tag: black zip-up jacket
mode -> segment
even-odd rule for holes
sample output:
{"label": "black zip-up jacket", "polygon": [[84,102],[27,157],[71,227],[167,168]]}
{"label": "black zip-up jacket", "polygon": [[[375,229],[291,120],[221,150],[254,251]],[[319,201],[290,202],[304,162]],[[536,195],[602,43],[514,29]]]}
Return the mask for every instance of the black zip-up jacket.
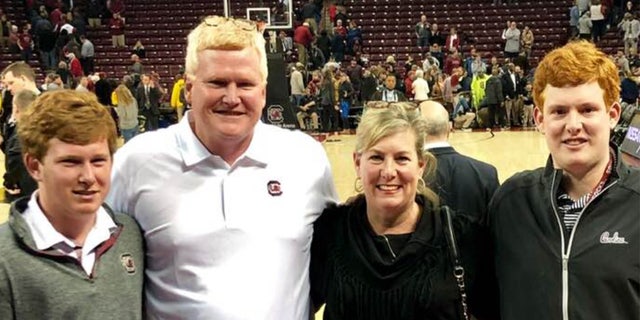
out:
{"label": "black zip-up jacket", "polygon": [[612,145],[617,154],[618,160],[604,189],[588,204],[571,232],[566,230],[557,209],[556,198],[563,171],[554,169],[550,157],[546,167],[520,173],[509,179],[498,189],[491,202],[489,210],[491,231],[494,243],[502,320],[552,319],[575,320],[599,320],[603,319],[630,320],[640,319],[640,170],[627,167],[621,159],[616,147]]}

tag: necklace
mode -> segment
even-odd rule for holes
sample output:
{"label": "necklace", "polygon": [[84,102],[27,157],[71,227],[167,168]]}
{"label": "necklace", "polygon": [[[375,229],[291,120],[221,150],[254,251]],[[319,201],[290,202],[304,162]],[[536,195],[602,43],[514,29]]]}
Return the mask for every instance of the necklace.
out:
{"label": "necklace", "polygon": [[397,257],[391,246],[389,241],[386,235],[382,234],[384,235],[381,235],[385,241],[386,244],[393,258],[392,257],[392,261],[395,261],[396,257]]}

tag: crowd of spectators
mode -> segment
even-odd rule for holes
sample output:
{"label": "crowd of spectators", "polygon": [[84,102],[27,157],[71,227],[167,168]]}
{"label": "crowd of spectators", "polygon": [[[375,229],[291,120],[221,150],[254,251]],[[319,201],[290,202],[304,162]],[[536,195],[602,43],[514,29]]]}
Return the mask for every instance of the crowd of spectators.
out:
{"label": "crowd of spectators", "polygon": [[[169,90],[163,87],[158,73],[154,72],[145,73],[142,60],[147,55],[144,46],[139,39],[131,48],[131,64],[126,75],[109,75],[105,72],[95,72],[95,59],[96,49],[87,32],[105,25],[111,35],[113,48],[127,48],[124,35],[126,8],[124,0],[89,0],[81,7],[75,6],[73,1],[49,0],[51,1],[25,1],[25,15],[16,17],[12,22],[0,7],[0,19],[2,23],[0,30],[0,51],[17,54],[27,63],[39,58],[43,79],[38,88],[42,91],[54,90],[63,88],[94,92],[103,105],[113,107],[113,115],[117,118],[118,99],[115,90],[119,84],[124,84],[134,97],[145,75],[158,91],[158,105],[167,102],[171,99]],[[11,101],[11,93],[7,90],[3,90],[3,102]],[[181,71],[177,78],[183,78]],[[146,129],[155,130],[156,126]]]}
{"label": "crowd of spectators", "polygon": [[[533,128],[531,88],[533,71],[529,63],[532,51],[535,47],[535,35],[529,26],[519,21],[507,21],[501,35],[503,52],[479,52],[464,31],[452,26],[447,32],[423,14],[415,25],[415,44],[419,49],[419,53],[402,57],[391,55],[383,63],[372,64],[359,45],[365,37],[355,21],[350,19],[346,6],[331,1],[330,24],[323,28],[317,12],[322,12],[322,1],[309,0],[301,9],[298,26],[294,29],[293,40],[297,49],[298,59],[289,57],[290,70],[295,70],[296,77],[291,77],[292,103],[297,113],[300,127],[307,130],[336,131],[353,128],[354,123],[348,119],[356,117],[368,101],[414,101],[435,100],[442,103],[450,113],[455,128],[464,129],[483,127],[491,129],[516,127]],[[621,16],[621,4],[594,0],[588,2],[586,12],[605,7],[603,31],[590,32],[584,37],[579,22],[571,22],[571,39],[583,38],[597,43],[614,21],[626,48],[618,54],[640,66],[637,50],[640,22],[634,18],[633,2],[628,1]],[[637,83],[638,69],[620,68],[623,79]],[[319,128],[303,121],[320,115]],[[302,73],[306,89],[302,95],[298,73]],[[584,1],[578,0],[570,11],[574,12]],[[302,102],[315,101],[313,108]],[[315,94],[311,87],[321,84]],[[355,35],[350,42],[349,34]],[[357,45],[349,48],[349,43]]]}
{"label": "crowd of spectators", "polygon": [[[478,51],[464,30],[431,22],[434,17],[420,15],[415,25],[415,44],[420,53],[403,56],[390,55],[383,63],[371,64],[366,50],[361,47],[365,35],[355,19],[351,19],[345,1],[309,0],[295,10],[294,28],[290,30],[265,31],[268,53],[282,53],[289,65],[287,72],[291,80],[289,90],[300,129],[317,131],[339,131],[353,128],[358,114],[369,100],[391,101],[406,100],[420,102],[427,100],[437,100],[447,107],[457,128],[469,129],[475,127],[532,127],[530,88],[532,71],[529,65],[530,57],[535,45],[535,35],[529,26],[519,21],[507,21],[504,30],[498,35],[503,41],[502,52]],[[125,78],[116,80],[94,70],[95,48],[86,31],[106,24],[112,37],[112,45],[116,48],[127,48],[124,33],[127,11],[123,0],[89,0],[82,10],[69,1],[34,2],[26,8],[28,18],[22,27],[12,23],[1,10],[0,48],[21,54],[22,59],[29,61],[35,53],[45,74],[43,89],[60,87],[96,91],[96,82],[102,79],[110,86],[105,87],[102,102],[108,105],[117,105],[107,92],[113,92],[119,83],[130,82],[126,85],[135,95],[144,74],[148,74],[160,92],[159,104],[166,103],[179,110],[179,119],[185,106],[178,91],[163,87],[157,73],[146,73],[144,63],[146,52],[143,44],[138,40],[131,50],[131,64]],[[625,46],[624,55],[631,66],[637,58],[637,40],[640,35],[640,23],[634,16],[635,12],[631,0],[624,5],[595,0],[578,0],[570,10],[571,38],[586,38],[597,43],[599,31],[583,31],[583,25],[593,26],[592,16],[586,22],[584,18],[599,7],[605,18],[604,30],[616,27]],[[175,85],[184,85],[183,74],[176,75]],[[634,79],[631,68],[623,69],[629,79]]]}
{"label": "crowd of spectators", "polygon": [[[122,15],[125,9],[124,0],[91,0],[82,8],[73,5],[73,1],[52,1],[25,1],[25,17],[16,17],[16,21],[10,21],[5,13],[0,10],[0,18],[3,26],[0,35],[0,47],[5,48],[10,53],[19,53],[22,60],[28,62],[32,60],[34,52],[40,62],[41,69],[44,73],[57,72],[57,69],[65,69],[62,64],[66,64],[71,74],[71,78],[61,74],[66,87],[76,87],[81,77],[91,75],[94,71],[95,48],[87,33],[88,29],[100,26],[107,21],[113,36],[114,47],[125,47],[123,31],[124,27],[124,19]],[[22,26],[17,21],[22,21]]]}

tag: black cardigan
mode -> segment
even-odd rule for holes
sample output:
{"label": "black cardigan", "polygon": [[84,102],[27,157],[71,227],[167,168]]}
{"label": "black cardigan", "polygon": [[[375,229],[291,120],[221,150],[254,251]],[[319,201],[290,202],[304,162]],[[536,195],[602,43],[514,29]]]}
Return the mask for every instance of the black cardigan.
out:
{"label": "black cardigan", "polygon": [[[312,299],[316,308],[325,303],[324,319],[371,319],[461,319],[459,312],[460,305],[458,288],[452,274],[452,270],[439,212],[420,195],[416,199],[422,209],[422,214],[414,232],[410,236],[394,260],[390,254],[384,238],[374,233],[366,217],[366,200],[362,196],[349,204],[326,209],[314,225],[310,271]],[[497,319],[497,292],[491,254],[488,246],[486,228],[480,226],[463,216],[455,216],[454,223],[466,273],[467,291],[471,312],[481,319]]]}

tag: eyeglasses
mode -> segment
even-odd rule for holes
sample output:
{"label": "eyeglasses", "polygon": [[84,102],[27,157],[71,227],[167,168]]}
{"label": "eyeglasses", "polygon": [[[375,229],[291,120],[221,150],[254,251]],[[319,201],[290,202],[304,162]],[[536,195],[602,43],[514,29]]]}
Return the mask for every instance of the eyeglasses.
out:
{"label": "eyeglasses", "polygon": [[213,27],[218,27],[222,25],[230,22],[245,31],[257,31],[257,26],[255,22],[250,20],[239,18],[233,18],[217,16],[209,16],[202,19],[206,26]]}

